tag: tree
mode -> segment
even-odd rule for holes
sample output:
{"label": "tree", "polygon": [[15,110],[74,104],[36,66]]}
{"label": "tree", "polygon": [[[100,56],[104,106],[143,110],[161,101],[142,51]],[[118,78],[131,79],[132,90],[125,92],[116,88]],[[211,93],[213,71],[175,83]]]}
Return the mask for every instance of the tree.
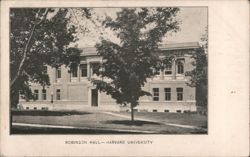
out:
{"label": "tree", "polygon": [[206,27],[205,34],[202,35],[201,40],[201,47],[196,50],[196,53],[193,54],[192,59],[193,57],[195,61],[192,63],[196,68],[191,71],[187,72],[186,75],[191,77],[190,82],[188,82],[188,85],[192,87],[196,87],[196,100],[198,105],[201,106],[207,106],[207,96],[208,92],[207,75],[207,65],[208,67],[207,54],[208,44],[207,39],[208,41],[207,34],[207,29]]}
{"label": "tree", "polygon": [[108,40],[102,39],[100,43],[96,44],[97,52],[103,58],[104,62],[102,65],[102,69],[97,75],[108,79],[97,80],[93,80],[93,82],[100,91],[104,92],[114,98],[118,104],[123,104],[125,105],[130,104],[131,112],[131,120],[134,121],[134,109],[138,104],[139,98],[145,95],[151,95],[150,93],[143,90],[142,88],[147,81],[147,78],[151,77],[155,74],[154,69],[160,69],[162,65],[158,55],[159,50],[158,45],[162,40],[163,37],[169,32],[175,32],[179,29],[178,22],[175,17],[179,9],[177,8],[168,7],[166,8],[149,8],[151,9],[143,8],[125,8],[116,14],[118,18],[114,19],[107,17],[103,23],[105,27],[110,29],[116,33],[117,39],[121,42],[117,43]]}
{"label": "tree", "polygon": [[[37,8],[33,9],[23,8],[14,8],[10,10],[10,82],[10,99],[12,108],[16,108],[20,94],[25,95],[26,99],[32,99],[33,95],[29,87],[30,82],[38,83],[44,86],[50,85],[48,76],[46,72],[45,66],[58,67],[63,64],[70,67],[76,65],[79,61],[79,57],[80,51],[75,47],[69,45],[77,40],[76,33],[76,28],[74,25],[70,25],[71,16],[69,14],[69,9],[65,8]],[[90,19],[91,15],[89,9],[85,8],[81,10],[83,15]]]}

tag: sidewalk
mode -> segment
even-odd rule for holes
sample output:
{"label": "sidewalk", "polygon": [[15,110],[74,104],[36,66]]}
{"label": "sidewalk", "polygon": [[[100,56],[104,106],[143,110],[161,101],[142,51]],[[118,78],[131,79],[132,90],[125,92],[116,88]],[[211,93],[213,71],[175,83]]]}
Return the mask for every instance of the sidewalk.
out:
{"label": "sidewalk", "polygon": [[[74,129],[89,130],[93,130],[93,128],[87,127],[82,127],[68,126],[50,125],[40,124],[36,124],[20,123],[12,123],[13,126],[22,126],[31,127],[46,128],[50,128],[67,129]],[[135,130],[119,129],[114,129],[110,130],[112,129],[100,128],[94,128],[95,131],[114,131],[121,132],[138,133],[156,133],[158,132],[149,131]]]}

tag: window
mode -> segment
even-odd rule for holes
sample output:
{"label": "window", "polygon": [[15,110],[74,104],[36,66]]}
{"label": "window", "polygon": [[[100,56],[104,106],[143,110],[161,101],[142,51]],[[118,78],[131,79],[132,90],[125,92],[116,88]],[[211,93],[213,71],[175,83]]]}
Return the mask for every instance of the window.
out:
{"label": "window", "polygon": [[155,68],[154,72],[155,70],[155,75],[160,75],[160,70],[156,70]]}
{"label": "window", "polygon": [[183,62],[179,61],[177,64],[177,73],[179,74],[183,74],[184,72],[184,67]]}
{"label": "window", "polygon": [[171,88],[164,88],[165,94],[165,100],[167,101],[171,100]]}
{"label": "window", "polygon": [[159,101],[159,88],[153,88],[153,101]]}
{"label": "window", "polygon": [[61,78],[61,68],[60,67],[56,69],[56,75],[57,79]]}
{"label": "window", "polygon": [[93,63],[92,66],[92,73],[95,74],[99,73],[100,65],[99,63]]}
{"label": "window", "polygon": [[42,110],[48,110],[48,107],[41,107]]}
{"label": "window", "polygon": [[176,88],[177,94],[177,99],[178,101],[182,101],[183,99],[183,88]]}
{"label": "window", "polygon": [[78,73],[77,75],[77,66],[76,66],[71,69],[72,77],[77,77]]}
{"label": "window", "polygon": [[172,66],[173,65],[170,64],[166,65],[165,74],[166,75],[171,75],[172,73]]}
{"label": "window", "polygon": [[47,66],[43,66],[42,70],[44,74],[48,74],[47,73],[48,69],[47,71]]}
{"label": "window", "polygon": [[42,91],[42,100],[46,100],[46,90],[44,88]]}
{"label": "window", "polygon": [[56,99],[59,100],[60,100],[60,89],[57,89],[56,92]]}
{"label": "window", "polygon": [[35,90],[34,91],[34,100],[38,100],[39,92],[37,89]]}
{"label": "window", "polygon": [[82,64],[80,65],[81,73],[81,77],[87,77],[87,64]]}

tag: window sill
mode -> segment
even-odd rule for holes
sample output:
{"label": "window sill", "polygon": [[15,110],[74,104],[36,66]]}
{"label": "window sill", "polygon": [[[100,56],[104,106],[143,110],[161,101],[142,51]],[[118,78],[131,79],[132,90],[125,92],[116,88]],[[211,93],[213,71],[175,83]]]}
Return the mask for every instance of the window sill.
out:
{"label": "window sill", "polygon": [[188,101],[164,101],[166,100],[160,101],[155,101],[151,100],[149,101],[142,101],[145,102],[152,103],[152,102],[165,103],[175,103],[186,102]]}

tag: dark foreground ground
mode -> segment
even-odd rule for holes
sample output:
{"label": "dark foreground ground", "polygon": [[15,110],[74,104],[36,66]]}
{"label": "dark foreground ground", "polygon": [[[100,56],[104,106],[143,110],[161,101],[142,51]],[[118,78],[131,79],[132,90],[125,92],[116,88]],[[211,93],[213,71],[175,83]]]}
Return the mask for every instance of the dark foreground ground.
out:
{"label": "dark foreground ground", "polygon": [[[152,113],[148,112],[142,113],[141,112],[135,113],[135,119],[147,119],[145,120],[138,120],[131,122],[129,118],[130,113],[124,112],[112,112],[122,116],[116,116],[108,114],[104,112],[89,112],[67,111],[12,111],[13,119],[13,125],[11,130],[11,134],[139,134],[203,134],[207,134],[207,116],[193,113]],[[193,126],[198,128],[190,128],[167,125],[169,123]],[[21,123],[24,124],[31,124],[48,125],[52,127],[40,126],[23,126],[17,125]],[[54,124],[57,127],[63,126],[61,128],[53,128]],[[64,126],[74,127],[72,128],[62,128]],[[148,120],[154,120],[152,121],[146,121]]]}
{"label": "dark foreground ground", "polygon": [[[131,132],[125,131],[106,130],[98,129],[91,129],[85,128],[87,129],[78,129],[58,128],[47,128],[41,127],[19,126],[13,126],[12,133],[13,134],[131,134]],[[133,134],[139,134],[141,133],[136,132],[133,132]]]}

